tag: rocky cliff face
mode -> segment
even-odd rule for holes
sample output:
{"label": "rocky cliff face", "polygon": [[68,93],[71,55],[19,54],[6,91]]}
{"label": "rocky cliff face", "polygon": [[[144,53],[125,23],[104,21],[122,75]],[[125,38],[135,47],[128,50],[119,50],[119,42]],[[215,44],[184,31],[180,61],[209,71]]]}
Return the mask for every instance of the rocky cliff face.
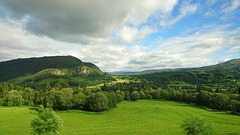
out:
{"label": "rocky cliff face", "polygon": [[70,75],[76,75],[83,74],[87,74],[87,75],[91,73],[92,71],[89,67],[83,66],[85,67],[79,67],[75,69],[70,71],[69,74]]}

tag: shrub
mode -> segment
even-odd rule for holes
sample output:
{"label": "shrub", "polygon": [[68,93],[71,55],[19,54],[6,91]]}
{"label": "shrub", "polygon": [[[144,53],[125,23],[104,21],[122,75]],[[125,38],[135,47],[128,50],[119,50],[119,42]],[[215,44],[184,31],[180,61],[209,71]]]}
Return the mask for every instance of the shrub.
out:
{"label": "shrub", "polygon": [[184,121],[181,127],[183,128],[187,135],[209,135],[213,134],[213,132],[212,128],[208,125],[206,125],[203,119],[198,117],[190,117],[185,120]]}
{"label": "shrub", "polygon": [[46,108],[45,108],[41,105],[37,110],[38,118],[35,119],[31,121],[32,133],[33,134],[52,134],[50,133],[58,134],[62,125],[62,121],[56,114],[52,109]]}

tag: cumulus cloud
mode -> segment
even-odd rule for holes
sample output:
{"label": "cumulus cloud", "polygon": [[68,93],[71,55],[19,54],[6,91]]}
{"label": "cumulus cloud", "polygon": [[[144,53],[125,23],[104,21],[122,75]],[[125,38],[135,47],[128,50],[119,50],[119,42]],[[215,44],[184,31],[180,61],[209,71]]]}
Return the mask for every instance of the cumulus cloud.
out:
{"label": "cumulus cloud", "polygon": [[140,29],[133,27],[125,26],[117,32],[117,34],[120,38],[121,37],[122,40],[127,42],[130,43],[134,41],[146,38],[149,34],[151,34],[155,32],[157,32],[157,30],[156,29],[152,29],[147,26],[145,26]]}
{"label": "cumulus cloud", "polygon": [[177,0],[170,0],[166,1],[162,0],[154,0],[150,1],[146,0],[140,0],[142,1],[134,0],[130,1],[126,0],[117,1],[107,0],[88,1],[82,0],[67,0],[69,1],[61,0],[62,1],[56,0],[43,0],[39,1],[27,0],[1,0],[1,4],[7,9],[4,10],[9,10],[12,12],[7,12],[9,17],[22,18],[27,18],[26,29],[31,32],[38,35],[44,35],[49,37],[55,39],[63,41],[75,42],[88,43],[91,39],[100,38],[104,38],[109,36],[113,33],[116,28],[121,26],[126,23],[130,23],[135,26],[145,23],[151,14],[158,10],[165,11],[171,10],[174,5],[176,4]]}
{"label": "cumulus cloud", "polygon": [[1,33],[0,40],[0,61],[11,60],[9,59],[18,58],[35,57],[40,56],[59,55],[63,55],[70,54],[71,50],[73,44],[71,44],[64,42],[56,41],[52,39],[45,36],[37,36],[30,33],[25,30],[24,29],[26,21],[27,20],[14,20],[8,19],[6,20],[0,19],[1,30],[0,33]]}

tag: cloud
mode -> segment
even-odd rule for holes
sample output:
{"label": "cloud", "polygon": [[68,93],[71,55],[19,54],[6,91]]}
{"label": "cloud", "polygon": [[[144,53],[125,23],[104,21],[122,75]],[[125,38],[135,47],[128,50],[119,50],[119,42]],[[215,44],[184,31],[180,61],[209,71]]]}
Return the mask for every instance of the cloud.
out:
{"label": "cloud", "polygon": [[197,4],[191,4],[190,1],[183,1],[180,6],[179,11],[179,15],[175,17],[170,16],[170,11],[169,14],[165,14],[168,16],[162,16],[161,18],[160,25],[163,26],[171,26],[175,24],[177,22],[183,18],[188,15],[193,14],[196,12],[198,7]]}
{"label": "cloud", "polygon": [[[84,61],[91,62],[97,65],[102,71],[134,71],[150,69],[192,67],[204,66],[218,63],[222,60],[238,55],[240,40],[240,27],[230,20],[226,23],[216,17],[226,16],[230,13],[233,13],[233,18],[239,6],[237,2],[233,0],[229,3],[221,2],[214,0],[209,0],[210,5],[201,9],[201,2],[195,3],[190,1],[164,0],[134,0],[130,1],[124,0],[120,1],[106,0],[91,1],[75,0],[62,1],[56,0],[47,1],[47,0],[38,1],[28,0],[1,0],[0,11],[0,27],[0,61],[8,60],[17,58],[21,58],[56,55],[72,55]],[[202,17],[211,17],[211,23],[201,23],[201,21],[190,26],[186,23],[178,23],[182,25],[175,29],[174,26],[177,22],[184,21],[185,17],[189,16],[189,20],[195,20],[195,13],[204,13]],[[211,6],[224,4],[223,8],[216,9]],[[224,14],[218,11],[224,9]],[[214,12],[215,16],[208,16]],[[197,28],[191,26],[197,24]],[[174,27],[169,29],[169,25]],[[221,22],[216,24],[217,20]]]}
{"label": "cloud", "polygon": [[240,52],[240,45],[236,45],[238,46],[234,46],[227,51],[229,52]]}
{"label": "cloud", "polygon": [[[204,66],[216,64],[223,59],[227,59],[229,56],[218,58],[218,55],[214,54],[218,51],[223,51],[230,47],[235,43],[240,42],[235,40],[238,40],[240,32],[239,32],[238,28],[232,31],[227,30],[226,26],[219,26],[208,26],[202,27],[195,33],[190,35],[168,38],[170,39],[162,39],[154,50],[149,52],[145,52],[141,55],[137,57],[131,59],[128,63],[128,67],[123,68],[126,69],[136,69],[140,70],[153,69],[172,68],[195,67]],[[239,47],[235,46],[229,50],[233,51],[239,50]],[[209,59],[209,57],[213,57],[214,55],[215,59]],[[232,40],[234,39],[234,43]]]}
{"label": "cloud", "polygon": [[132,43],[134,41],[146,38],[148,35],[153,33],[157,32],[156,28],[155,30],[148,27],[149,26],[144,26],[140,29],[133,27],[125,26],[117,32],[117,35],[124,41],[129,42],[127,43]]}
{"label": "cloud", "polygon": [[240,5],[240,1],[238,0],[232,0],[231,3],[227,3],[222,6],[222,13],[230,13],[236,10]]}
{"label": "cloud", "polygon": [[171,10],[174,5],[176,4],[177,0],[170,0],[166,1],[162,0],[154,0],[150,1],[146,0],[140,0],[142,1],[134,0],[130,1],[126,0],[117,1],[107,0],[88,1],[82,0],[67,0],[69,1],[61,0],[43,0],[39,1],[25,0],[1,0],[1,3],[4,8],[11,12],[7,12],[8,16],[16,18],[26,18],[26,29],[31,32],[37,35],[43,35],[55,39],[62,41],[77,42],[86,43],[90,42],[96,38],[104,38],[109,37],[113,33],[116,28],[124,26],[125,23],[129,23],[135,26],[145,23],[151,14],[158,10],[165,11]]}
{"label": "cloud", "polygon": [[18,58],[23,58],[35,56],[34,57],[40,56],[51,55],[61,55],[65,54],[65,55],[70,53],[73,44],[71,44],[64,42],[56,41],[52,39],[45,36],[37,36],[30,33],[25,30],[24,29],[26,21],[27,20],[14,20],[8,19],[6,20],[0,19],[1,30],[0,33],[1,33],[0,40],[0,61],[11,60],[9,59]]}

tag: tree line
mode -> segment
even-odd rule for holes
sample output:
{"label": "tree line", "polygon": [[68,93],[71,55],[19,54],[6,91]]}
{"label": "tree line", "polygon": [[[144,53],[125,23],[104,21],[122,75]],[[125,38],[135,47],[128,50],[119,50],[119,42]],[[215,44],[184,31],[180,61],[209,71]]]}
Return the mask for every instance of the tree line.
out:
{"label": "tree line", "polygon": [[154,90],[150,87],[146,85],[139,83],[125,83],[115,84],[109,85],[105,84],[99,88],[87,88],[80,85],[76,88],[71,88],[67,81],[63,85],[59,82],[52,86],[47,82],[45,90],[35,90],[31,88],[27,87],[23,87],[18,85],[14,85],[0,84],[0,106],[20,106],[27,105],[25,106],[43,105],[46,107],[51,108],[55,110],[61,110],[78,109],[97,112],[104,111],[116,107],[117,103],[118,103],[124,100],[134,101],[140,99],[161,99],[178,101],[198,104],[196,105],[206,106],[210,108],[222,110],[229,110],[233,112],[240,112],[240,87],[237,88],[236,93],[222,93],[220,89],[213,91],[212,89],[205,86],[198,86],[195,91],[184,89],[162,89]]}

